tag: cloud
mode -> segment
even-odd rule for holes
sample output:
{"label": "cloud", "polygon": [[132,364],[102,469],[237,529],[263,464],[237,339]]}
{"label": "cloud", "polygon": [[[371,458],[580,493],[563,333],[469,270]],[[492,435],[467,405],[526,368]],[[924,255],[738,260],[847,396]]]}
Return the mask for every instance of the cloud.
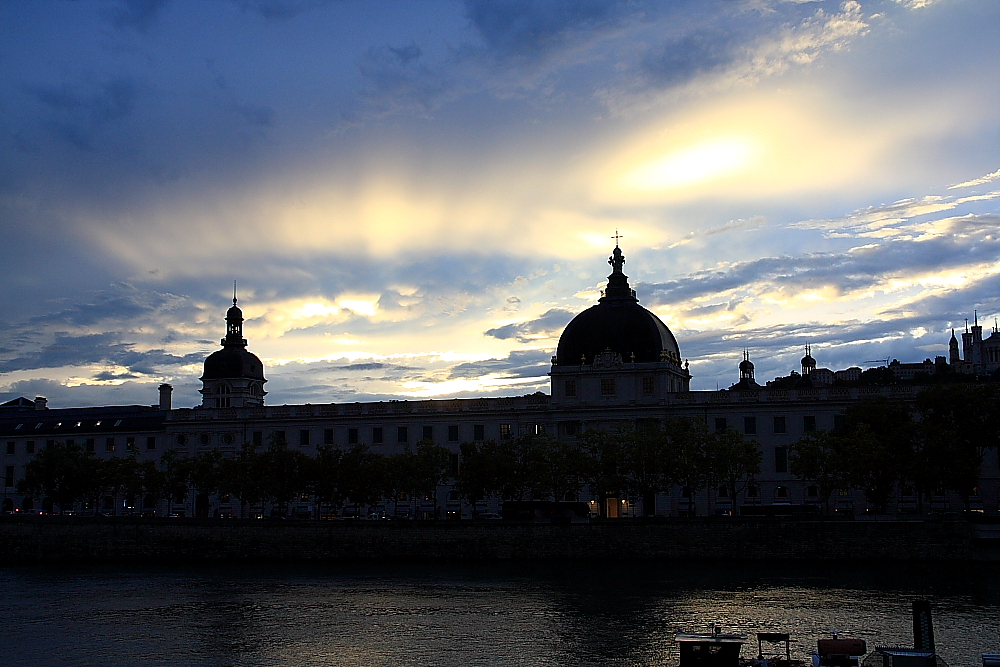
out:
{"label": "cloud", "polygon": [[105,16],[112,25],[119,29],[131,29],[141,32],[147,32],[166,6],[170,0],[118,0],[116,7],[106,10]]}
{"label": "cloud", "polygon": [[547,373],[551,360],[552,350],[528,350],[526,351],[512,351],[506,358],[464,363],[451,367],[448,372],[448,379],[464,378],[468,379],[491,375],[522,378],[543,376]]}
{"label": "cloud", "polygon": [[484,335],[503,340],[514,339],[522,343],[527,343],[552,337],[562,330],[574,315],[571,311],[558,308],[554,308],[547,311],[536,319],[510,324],[487,330]]}
{"label": "cloud", "polygon": [[339,0],[233,0],[243,11],[255,13],[266,19],[282,21],[288,21],[302,14],[318,9],[328,7]]}
{"label": "cloud", "polygon": [[156,367],[181,365],[203,361],[205,356],[202,352],[180,356],[171,354],[162,349],[139,351],[134,343],[123,342],[121,332],[99,333],[75,336],[57,331],[53,342],[36,351],[25,353],[0,361],[0,373],[70,366],[82,366],[92,364],[111,364],[127,368],[132,372],[146,374],[156,373]]}
{"label": "cloud", "polygon": [[443,102],[453,99],[463,91],[458,80],[448,75],[443,67],[432,67],[421,62],[423,50],[414,43],[400,47],[373,47],[367,50],[358,63],[358,68],[364,78],[365,84],[359,93],[368,104],[372,113],[378,116],[403,111],[415,111],[419,113],[427,113],[439,107]]}
{"label": "cloud", "polygon": [[103,83],[86,86],[72,86],[65,84],[58,86],[25,83],[20,86],[22,92],[28,94],[47,109],[49,115],[41,120],[42,127],[47,128],[50,133],[83,150],[89,151],[95,149],[95,139],[98,131],[106,125],[133,114],[140,96],[140,85],[135,79],[119,77]]}
{"label": "cloud", "polygon": [[979,178],[949,186],[948,190],[953,189],[966,188],[989,183],[1000,178],[1000,170],[996,171]]}

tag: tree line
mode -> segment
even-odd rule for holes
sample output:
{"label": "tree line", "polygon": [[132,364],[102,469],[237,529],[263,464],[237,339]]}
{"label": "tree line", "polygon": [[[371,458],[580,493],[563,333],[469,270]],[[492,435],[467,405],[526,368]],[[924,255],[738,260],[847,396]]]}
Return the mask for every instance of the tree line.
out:
{"label": "tree line", "polygon": [[864,491],[868,502],[880,513],[886,511],[894,493],[908,486],[921,504],[934,493],[948,491],[959,493],[968,508],[968,499],[976,493],[986,452],[1000,446],[1000,388],[995,384],[934,385],[919,392],[914,403],[901,403],[878,398],[853,405],[846,410],[842,427],[833,430],[811,433],[790,447],[790,471],[799,478],[815,484],[822,500],[828,507],[831,495],[836,489],[856,488]]}
{"label": "tree line", "polygon": [[130,456],[101,459],[77,445],[58,442],[34,456],[16,487],[21,494],[43,499],[66,510],[79,502],[96,509],[103,498],[114,497],[116,512],[121,500],[154,506],[163,499],[181,503],[194,494],[196,508],[214,494],[235,498],[244,517],[248,507],[269,504],[283,517],[292,503],[302,498],[313,502],[317,517],[352,505],[359,514],[367,506],[387,502],[395,514],[402,504],[413,508],[424,499],[437,506],[438,489],[449,482],[457,496],[474,506],[491,497],[512,500],[576,500],[585,488],[596,498],[642,498],[645,513],[653,514],[656,495],[680,484],[694,493],[710,484],[722,484],[737,494],[758,474],[761,456],[754,442],[732,429],[710,433],[701,421],[680,418],[620,427],[614,431],[589,430],[576,442],[559,441],[549,435],[525,435],[507,440],[462,443],[457,457],[447,448],[426,440],[395,454],[380,456],[361,444],[346,450],[324,445],[311,457],[278,441],[260,449],[248,444],[227,458],[218,449],[188,457],[172,449],[162,456],[160,464]]}

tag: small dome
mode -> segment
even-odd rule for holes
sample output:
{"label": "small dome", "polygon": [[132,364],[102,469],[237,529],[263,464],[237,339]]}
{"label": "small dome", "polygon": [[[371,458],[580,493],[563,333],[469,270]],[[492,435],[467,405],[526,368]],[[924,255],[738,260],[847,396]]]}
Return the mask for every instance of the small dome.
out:
{"label": "small dome", "polygon": [[243,321],[242,310],[234,303],[232,307],[227,310],[226,317],[226,321],[237,320]]}
{"label": "small dome", "polygon": [[739,365],[739,370],[743,372],[749,372],[754,370],[754,364],[748,359],[744,359]]}
{"label": "small dome", "polygon": [[203,380],[249,378],[264,380],[263,365],[259,358],[242,347],[228,346],[215,352],[207,357],[204,364]]}
{"label": "small dome", "polygon": [[815,367],[816,363],[815,359],[810,355],[808,354],[801,359],[801,365],[804,367]]}

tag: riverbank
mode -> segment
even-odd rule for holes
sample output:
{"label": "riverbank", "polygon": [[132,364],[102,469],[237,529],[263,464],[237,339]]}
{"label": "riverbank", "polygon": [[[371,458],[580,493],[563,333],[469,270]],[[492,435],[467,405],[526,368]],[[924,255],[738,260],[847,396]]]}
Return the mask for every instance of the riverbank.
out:
{"label": "riverbank", "polygon": [[159,561],[209,561],[259,559],[301,560],[446,558],[459,559],[629,559],[641,558],[750,560],[771,559],[808,560],[858,560],[881,559],[908,561],[961,560],[1000,561],[1000,524],[931,518],[900,521],[732,519],[696,518],[649,522],[623,520],[562,525],[527,523],[445,521],[435,522],[224,520],[30,516],[0,518],[0,563],[15,564],[49,562],[105,562],[120,559]]}

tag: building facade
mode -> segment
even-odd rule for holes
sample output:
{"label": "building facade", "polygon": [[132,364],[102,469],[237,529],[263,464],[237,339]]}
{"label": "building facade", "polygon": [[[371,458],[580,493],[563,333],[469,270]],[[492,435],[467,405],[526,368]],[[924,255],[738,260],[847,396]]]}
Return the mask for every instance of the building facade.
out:
{"label": "building facade", "polygon": [[[221,349],[206,358],[200,407],[173,409],[170,385],[162,385],[157,405],[49,410],[44,399],[18,399],[0,407],[0,441],[5,443],[4,511],[38,511],[46,501],[16,495],[16,482],[35,452],[57,441],[79,444],[100,457],[127,456],[159,463],[168,450],[187,457],[214,450],[231,457],[246,443],[261,447],[278,440],[311,456],[326,444],[344,449],[365,444],[376,454],[395,454],[426,440],[448,447],[456,470],[461,442],[501,441],[527,434],[545,434],[573,443],[587,431],[686,417],[702,420],[710,430],[735,429],[754,442],[762,454],[761,472],[740,503],[754,505],[819,503],[816,487],[790,475],[789,447],[809,432],[835,429],[849,406],[877,396],[903,401],[914,400],[919,386],[839,386],[833,379],[861,376],[858,368],[783,387],[757,385],[747,352],[739,366],[740,381],[725,391],[690,391],[690,374],[673,334],[655,315],[640,305],[623,272],[625,257],[617,246],[609,261],[613,270],[598,304],[578,315],[564,330],[552,360],[550,393],[516,397],[265,406],[263,363],[246,349],[242,314],[235,301],[226,316],[227,330]],[[655,497],[655,508],[642,507],[639,499],[617,498],[614,507],[597,507],[608,500],[590,499],[593,511],[609,517],[651,512],[660,515],[729,513],[735,508],[724,489],[705,489],[692,496],[679,487]],[[223,495],[197,501],[192,497],[164,500],[145,508],[120,497],[103,497],[99,511],[169,515],[238,516],[239,504]],[[979,495],[970,500],[970,508],[996,514],[1000,476],[996,451],[989,451],[984,464]],[[414,509],[423,516],[469,517],[471,510],[446,483],[434,501],[419,501]],[[832,500],[837,511],[862,513],[868,509],[863,490],[841,489]],[[933,498],[929,509],[960,512],[964,503],[953,494]],[[919,500],[904,487],[893,502],[892,511],[914,512]],[[288,513],[312,517],[314,508],[308,498],[291,505]],[[807,348],[801,380],[821,372]],[[984,344],[975,348],[977,323],[970,333],[973,349],[992,349]],[[272,507],[250,507],[252,514],[267,515]],[[478,509],[498,510],[499,498]],[[393,510],[391,505],[383,504],[375,511]]]}

